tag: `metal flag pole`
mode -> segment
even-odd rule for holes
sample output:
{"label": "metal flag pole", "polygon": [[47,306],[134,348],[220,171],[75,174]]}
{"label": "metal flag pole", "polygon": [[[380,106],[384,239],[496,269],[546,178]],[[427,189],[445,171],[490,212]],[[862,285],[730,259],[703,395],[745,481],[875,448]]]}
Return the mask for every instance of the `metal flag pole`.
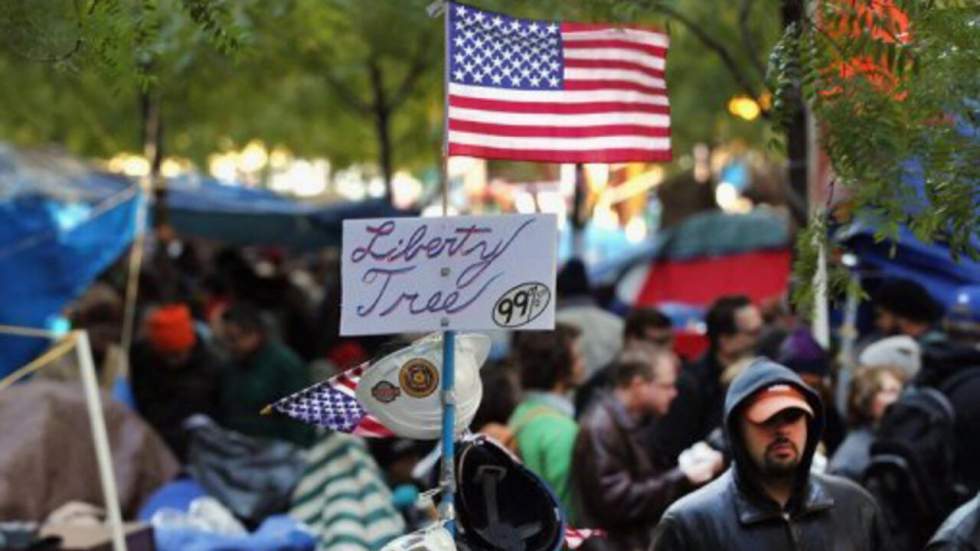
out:
{"label": "metal flag pole", "polygon": [[[442,417],[441,460],[440,477],[441,499],[439,507],[439,517],[451,534],[456,535],[454,500],[455,488],[454,456],[455,416],[455,331],[443,331],[443,369],[441,385]],[[441,0],[437,0],[428,7],[429,15],[435,17],[442,11],[443,18],[445,43],[444,52],[444,113],[443,144],[441,168],[442,200],[442,217],[448,217],[449,187],[448,164],[448,90],[449,57],[448,50],[449,24],[451,4]]]}

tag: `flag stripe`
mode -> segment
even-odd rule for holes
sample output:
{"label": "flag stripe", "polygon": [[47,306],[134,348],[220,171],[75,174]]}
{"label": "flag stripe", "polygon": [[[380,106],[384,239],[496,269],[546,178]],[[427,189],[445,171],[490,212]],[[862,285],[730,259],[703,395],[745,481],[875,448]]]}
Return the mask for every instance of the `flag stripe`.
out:
{"label": "flag stripe", "polygon": [[646,54],[646,57],[653,59],[658,58],[665,58],[667,52],[665,47],[639,41],[618,39],[611,39],[604,37],[597,37],[593,39],[579,35],[563,33],[564,48],[566,53],[575,51],[590,50],[627,50]]}
{"label": "flag stripe", "polygon": [[625,60],[611,60],[579,59],[574,58],[565,60],[565,68],[588,68],[611,69],[623,69],[642,72],[652,77],[663,79],[665,75],[665,71],[658,69],[653,69],[641,64]]}
{"label": "flag stripe", "polygon": [[619,125],[605,125],[586,127],[521,126],[511,126],[461,120],[449,120],[449,130],[456,131],[484,134],[497,136],[532,137],[554,137],[569,138],[611,136],[635,136],[670,137],[670,129],[666,127],[655,127],[625,124]]}
{"label": "flag stripe", "polygon": [[503,101],[482,99],[451,95],[449,99],[450,106],[469,109],[479,109],[491,111],[519,113],[577,114],[586,114],[603,113],[611,111],[661,114],[668,115],[670,111],[669,106],[640,103],[622,102],[597,102],[565,104],[561,103],[540,103]]}
{"label": "flag stripe", "polygon": [[603,48],[581,49],[569,49],[564,49],[563,56],[566,61],[570,59],[624,60],[629,61],[656,70],[665,70],[665,59],[661,57],[652,57],[648,54],[641,52],[624,48]]}
{"label": "flag stripe", "polygon": [[611,149],[591,151],[564,151],[548,149],[541,150],[511,149],[495,147],[475,146],[454,143],[450,143],[449,150],[449,155],[467,156],[492,159],[502,159],[560,163],[583,163],[587,162],[606,163],[635,162],[634,161],[660,162],[672,160],[670,150],[631,149]]}
{"label": "flag stripe", "polygon": [[597,149],[661,149],[669,146],[669,138],[658,137],[608,136],[574,138],[544,137],[489,136],[477,133],[453,131],[451,129],[449,133],[451,142],[468,145],[500,147],[506,149],[549,149],[565,151],[589,151]]}
{"label": "flag stripe", "polygon": [[651,94],[661,93],[667,90],[665,86],[648,86],[624,80],[575,80],[565,82],[565,88],[568,90],[606,90],[610,89],[625,90],[631,90]]}
{"label": "flag stripe", "polygon": [[633,91],[611,90],[565,91],[540,90],[514,90],[450,83],[449,88],[450,97],[463,97],[522,102],[561,103],[573,104],[611,101],[629,103],[640,103],[658,105],[668,105],[668,99],[665,93],[645,94]]}
{"label": "flag stripe", "polygon": [[393,432],[388,429],[378,421],[372,415],[366,415],[357,426],[353,432],[354,434],[367,437],[390,437],[395,436]]}
{"label": "flag stripe", "polygon": [[652,35],[651,39],[662,38],[664,41],[670,39],[665,31],[649,24],[618,24],[611,28],[609,24],[603,23],[563,22],[560,27],[563,33],[609,32],[612,31],[624,35]]}
{"label": "flag stripe", "polygon": [[598,81],[621,82],[628,82],[645,86],[653,89],[662,91],[666,89],[666,84],[663,78],[655,78],[639,71],[616,69],[570,68],[566,68],[564,72],[564,77],[566,80],[566,85],[572,81]]}
{"label": "flag stripe", "polygon": [[608,125],[630,124],[657,127],[669,127],[669,116],[665,114],[658,114],[627,112],[617,112],[562,115],[564,114],[498,112],[459,108],[449,106],[449,120],[455,119],[504,125],[552,126],[565,127],[584,127]]}

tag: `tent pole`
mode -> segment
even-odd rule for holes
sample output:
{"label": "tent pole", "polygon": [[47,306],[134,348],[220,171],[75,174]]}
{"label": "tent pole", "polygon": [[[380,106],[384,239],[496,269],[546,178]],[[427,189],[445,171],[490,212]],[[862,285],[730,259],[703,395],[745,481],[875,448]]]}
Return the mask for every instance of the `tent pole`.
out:
{"label": "tent pole", "polygon": [[139,275],[141,268],[146,227],[146,221],[147,203],[149,199],[149,187],[146,179],[141,179],[140,187],[143,197],[138,206],[136,216],[136,235],[130,252],[124,314],[121,341],[124,371],[120,374],[129,377],[129,353],[132,342],[134,330],[136,309],[136,300],[138,295]]}
{"label": "tent pole", "polygon": [[105,504],[112,537],[113,551],[127,551],[117,490],[104,416],[98,388],[98,384],[87,333],[85,330],[78,330],[74,332],[77,344],[76,350],[86,397],[86,401],[92,432]]}

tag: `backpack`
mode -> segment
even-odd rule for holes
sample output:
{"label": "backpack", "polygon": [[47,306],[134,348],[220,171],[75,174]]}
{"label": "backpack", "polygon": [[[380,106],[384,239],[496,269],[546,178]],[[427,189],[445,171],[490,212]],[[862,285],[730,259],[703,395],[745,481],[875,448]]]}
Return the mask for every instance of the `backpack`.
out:
{"label": "backpack", "polygon": [[974,370],[951,377],[938,388],[915,386],[906,389],[897,401],[888,407],[880,423],[870,450],[870,462],[863,475],[862,484],[876,499],[883,512],[886,524],[894,539],[895,549],[921,549],[946,517],[969,496],[959,482],[956,469],[956,417],[953,406],[947,396],[959,383],[975,375]]}

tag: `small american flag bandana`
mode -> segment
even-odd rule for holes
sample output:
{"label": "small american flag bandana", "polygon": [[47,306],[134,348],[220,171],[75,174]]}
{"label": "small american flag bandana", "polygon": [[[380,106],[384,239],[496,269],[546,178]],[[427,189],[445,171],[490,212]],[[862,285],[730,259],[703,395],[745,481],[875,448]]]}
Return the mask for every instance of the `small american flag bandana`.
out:
{"label": "small american flag bandana", "polygon": [[366,412],[356,397],[355,392],[363,372],[370,367],[368,362],[349,369],[327,380],[316,384],[279,400],[271,405],[270,408],[297,420],[343,432],[368,437],[391,437],[395,435],[373,417]]}

